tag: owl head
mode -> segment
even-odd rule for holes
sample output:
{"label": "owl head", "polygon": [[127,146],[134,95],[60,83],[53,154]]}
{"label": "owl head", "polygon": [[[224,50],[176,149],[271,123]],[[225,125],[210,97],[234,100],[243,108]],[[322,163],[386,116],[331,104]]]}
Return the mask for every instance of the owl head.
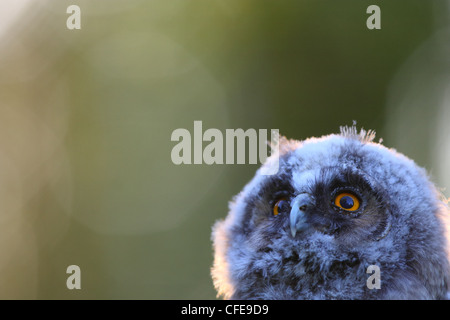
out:
{"label": "owl head", "polygon": [[[263,166],[267,168],[279,162],[279,169],[276,175],[263,175],[260,168],[253,178],[231,202],[228,216],[214,225],[212,236],[215,254],[212,275],[218,294],[227,299],[444,299],[448,293],[449,267],[445,221],[449,213],[446,203],[423,169],[406,157],[373,141],[375,136],[373,132],[359,131],[354,127],[341,127],[341,133],[299,141],[281,139],[279,153],[272,155]],[[371,265],[378,268],[379,285],[375,287],[368,285]]]}

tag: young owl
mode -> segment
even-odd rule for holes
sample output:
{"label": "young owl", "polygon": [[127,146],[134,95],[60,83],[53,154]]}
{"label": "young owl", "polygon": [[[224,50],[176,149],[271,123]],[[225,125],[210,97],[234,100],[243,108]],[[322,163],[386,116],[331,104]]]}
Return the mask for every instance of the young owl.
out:
{"label": "young owl", "polygon": [[[214,225],[212,236],[215,254],[212,275],[218,294],[227,299],[446,299],[450,272],[447,248],[446,219],[449,213],[446,201],[430,181],[425,171],[408,158],[373,141],[375,133],[356,130],[355,126],[341,128],[341,133],[303,141],[281,140],[279,153],[272,155],[262,167],[268,167],[279,161],[279,172],[274,175],[262,175],[260,167],[255,176],[233,200],[228,216]],[[370,285],[373,267],[378,268],[378,286]]]}

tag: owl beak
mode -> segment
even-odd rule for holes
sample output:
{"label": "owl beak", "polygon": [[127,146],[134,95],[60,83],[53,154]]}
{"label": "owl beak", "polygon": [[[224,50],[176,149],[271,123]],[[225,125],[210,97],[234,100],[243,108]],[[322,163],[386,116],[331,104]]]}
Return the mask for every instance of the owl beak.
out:
{"label": "owl beak", "polygon": [[296,233],[303,230],[307,228],[306,214],[306,210],[311,206],[313,202],[312,198],[309,194],[305,193],[301,193],[293,200],[291,204],[290,221],[290,227],[292,236],[295,237]]}

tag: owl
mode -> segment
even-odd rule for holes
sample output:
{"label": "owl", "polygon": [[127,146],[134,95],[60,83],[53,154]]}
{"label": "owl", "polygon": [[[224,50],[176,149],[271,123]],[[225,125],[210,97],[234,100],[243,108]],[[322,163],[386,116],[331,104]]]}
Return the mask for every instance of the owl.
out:
{"label": "owl", "polygon": [[[241,192],[232,199],[227,217],[214,224],[212,235],[214,258],[211,274],[218,296],[228,299],[447,299],[450,272],[447,248],[447,220],[449,213],[447,203],[424,170],[407,157],[374,141],[375,133],[353,127],[341,127],[340,133],[301,141],[281,139],[278,153],[271,155]],[[260,171],[278,162],[278,173],[264,176]],[[374,286],[373,277],[378,269],[378,285]]]}

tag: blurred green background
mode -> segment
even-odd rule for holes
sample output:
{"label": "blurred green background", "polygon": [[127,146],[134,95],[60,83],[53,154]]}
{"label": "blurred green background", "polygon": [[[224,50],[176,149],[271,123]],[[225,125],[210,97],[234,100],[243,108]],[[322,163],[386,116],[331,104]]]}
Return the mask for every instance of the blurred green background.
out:
{"label": "blurred green background", "polygon": [[[399,0],[395,1],[273,0],[34,0],[0,0],[0,299],[212,299],[216,297],[209,272],[213,258],[210,237],[212,223],[227,215],[228,202],[253,175],[257,165],[173,165],[170,156],[172,147],[171,132],[183,127],[193,132],[193,120],[203,120],[203,129],[279,129],[282,135],[298,139],[338,132],[341,125],[350,125],[356,119],[358,127],[375,130],[386,146],[395,148],[426,168],[440,187],[450,187],[450,74],[449,1]],[[66,9],[71,3],[81,7],[81,30],[68,30]],[[381,9],[381,30],[368,30],[366,7],[376,3]],[[81,268],[81,290],[68,290],[66,268],[73,263]]]}

